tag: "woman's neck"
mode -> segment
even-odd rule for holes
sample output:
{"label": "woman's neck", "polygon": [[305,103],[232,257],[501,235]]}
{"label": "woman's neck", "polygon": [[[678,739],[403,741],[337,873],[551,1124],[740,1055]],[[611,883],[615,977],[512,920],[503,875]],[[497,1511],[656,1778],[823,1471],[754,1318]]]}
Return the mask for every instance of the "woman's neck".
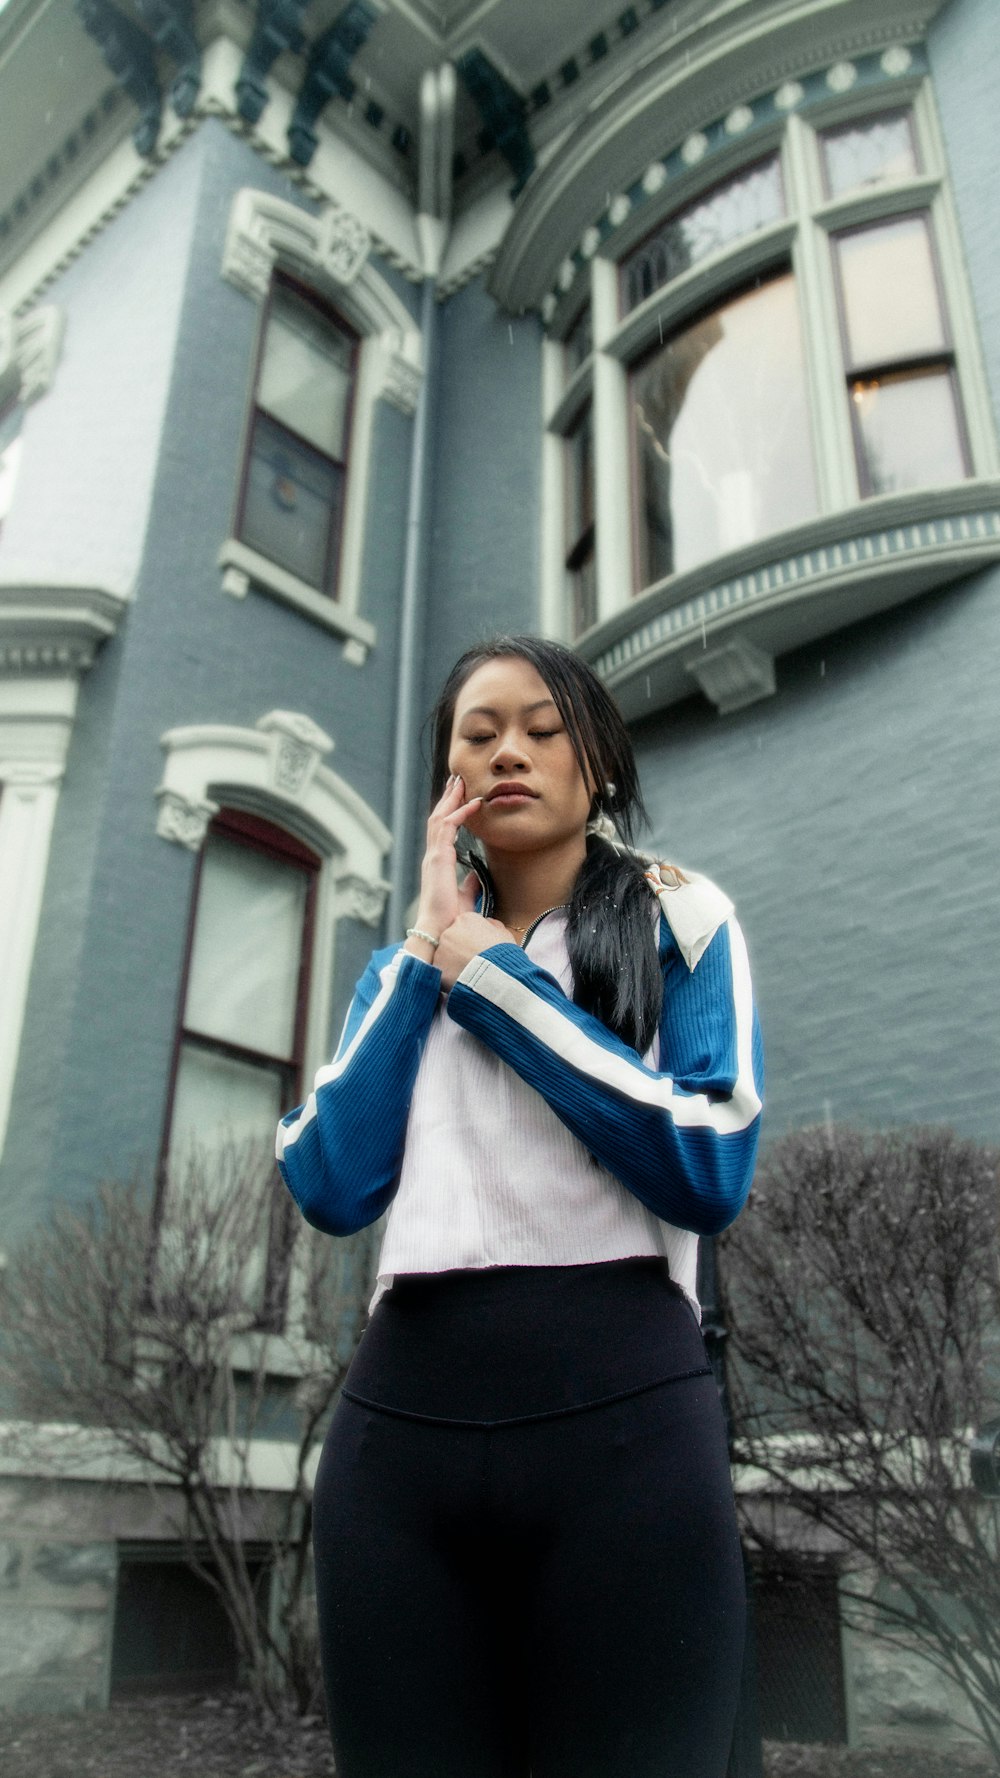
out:
{"label": "woman's neck", "polygon": [[538,853],[490,852],[487,859],[495,891],[495,915],[520,933],[544,912],[569,901],[581,866],[586,856],[586,841],[582,838],[572,842],[554,854],[548,850]]}

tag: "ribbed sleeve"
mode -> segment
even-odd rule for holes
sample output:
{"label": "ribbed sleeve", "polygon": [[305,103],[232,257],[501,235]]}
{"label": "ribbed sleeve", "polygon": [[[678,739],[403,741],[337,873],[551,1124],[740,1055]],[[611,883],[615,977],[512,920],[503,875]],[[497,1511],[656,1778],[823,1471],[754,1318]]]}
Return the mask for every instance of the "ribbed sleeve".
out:
{"label": "ribbed sleeve", "polygon": [[399,948],[375,954],[356,990],[334,1060],[316,1074],[313,1091],[304,1105],[284,1116],[277,1130],[276,1156],[282,1176],[305,1219],[328,1233],[346,1236],[374,1222],[392,1199],[398,1182],[410,1101],[426,1037],[437,1006],[441,983],[440,971]]}
{"label": "ribbed sleeve", "polygon": [[759,1132],[763,1059],[743,936],[734,917],[722,924],[695,969],[687,969],[673,944],[664,953],[664,1005],[658,1072],[567,997],[559,983],[514,944],[497,945],[470,961],[448,998],[448,1016],[482,1041],[543,1097],[560,1120],[629,1191],[658,1217],[680,1228],[715,1235],[739,1213],[750,1187]]}

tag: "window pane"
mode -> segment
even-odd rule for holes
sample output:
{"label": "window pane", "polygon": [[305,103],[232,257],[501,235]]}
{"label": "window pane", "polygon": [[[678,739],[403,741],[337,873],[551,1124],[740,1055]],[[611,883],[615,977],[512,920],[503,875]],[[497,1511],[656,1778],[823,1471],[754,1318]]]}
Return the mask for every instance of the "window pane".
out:
{"label": "window pane", "polygon": [[336,562],[336,534],[339,529],[340,503],[344,472],[338,466],[326,463],[261,413],[257,415],[254,426],[241,531],[242,540],[318,589],[327,590],[327,561]]}
{"label": "window pane", "polygon": [[597,622],[596,563],[592,547],[590,552],[578,565],[572,576],[573,612],[573,633],[577,637]]}
{"label": "window pane", "polygon": [[593,349],[592,332],[592,312],[588,302],[582,309],[565,338],[564,346],[566,357],[567,369],[571,373],[581,365]]}
{"label": "window pane", "polygon": [[283,1076],[280,1070],[235,1059],[190,1043],[182,1044],[176,1080],[170,1143],[171,1171],[182,1167],[194,1150],[209,1152],[228,1143],[239,1145],[269,1140],[282,1112]]}
{"label": "window pane", "polygon": [[708,192],[671,218],[628,257],[623,266],[623,299],[626,312],[700,260],[785,215],[785,203],[778,156],[750,168]]}
{"label": "window pane", "polygon": [[868,493],[881,494],[964,479],[967,472],[951,374],[941,368],[856,381],[852,386],[851,393],[869,486]]}
{"label": "window pane", "polygon": [[200,882],[195,933],[183,1023],[187,1029],[277,1056],[292,1056],[307,880],[305,871],[214,835],[206,842]]}
{"label": "window pane", "polygon": [[567,547],[571,549],[594,518],[594,474],[592,410],[589,406],[566,442],[568,465],[567,489],[568,495],[567,528]]}
{"label": "window pane", "polygon": [[919,170],[914,139],[908,113],[898,113],[823,132],[821,140],[828,193],[833,197],[862,187],[915,175]]}
{"label": "window pane", "polygon": [[849,368],[895,362],[941,350],[946,343],[927,223],[923,216],[914,216],[839,236],[838,245],[848,342]]}
{"label": "window pane", "polygon": [[788,274],[727,303],[671,340],[632,377],[633,418],[638,480],[640,586],[812,515],[817,506],[794,279]]}
{"label": "window pane", "polygon": [[329,456],[344,461],[346,419],[351,387],[352,341],[306,301],[279,285],[275,290],[269,316],[258,393],[258,404]]}

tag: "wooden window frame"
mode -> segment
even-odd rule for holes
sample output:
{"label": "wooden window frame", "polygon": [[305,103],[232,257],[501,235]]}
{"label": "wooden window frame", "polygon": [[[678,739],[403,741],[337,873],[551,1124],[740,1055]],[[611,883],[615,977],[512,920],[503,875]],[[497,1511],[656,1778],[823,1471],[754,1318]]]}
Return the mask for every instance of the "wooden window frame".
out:
{"label": "wooden window frame", "polygon": [[[253,443],[260,416],[291,439],[297,448],[309,452],[318,462],[341,471],[339,498],[329,509],[322,582],[315,590],[335,602],[339,596],[352,439],[357,388],[361,337],[356,328],[308,284],[283,269],[274,271],[262,313],[255,356],[251,398],[244,436],[233,533],[237,542],[246,543],[243,534]],[[326,323],[350,341],[350,387],[344,417],[344,454],[342,460],[329,455],[260,405],[258,398],[276,290],[286,288],[312,307]],[[271,555],[267,558],[286,573],[295,574],[295,570]],[[256,542],[246,546],[265,555]]]}
{"label": "wooden window frame", "polygon": [[[936,371],[947,372],[954,405],[965,479],[973,474],[972,454],[957,368],[955,345],[932,214],[929,206],[920,206],[830,231],[829,240],[845,383],[860,500],[875,497],[877,493],[869,472],[852,390],[855,383],[884,376]],[[871,362],[852,361],[839,248],[840,240],[912,220],[921,221],[926,228],[934,286],[942,322],[943,345],[930,352]]]}
{"label": "wooden window frame", "polygon": [[[314,945],[317,893],[322,860],[288,832],[263,818],[235,809],[223,808],[212,820],[205,841],[217,836],[245,847],[248,851],[297,866],[308,873],[303,914],[291,1057],[280,1057],[189,1029],[184,1022],[198,916],[205,852],[204,845],[198,855],[192,886],[159,1157],[157,1199],[154,1218],[154,1248],[157,1244],[169,1189],[169,1152],[180,1058],[185,1042],[238,1061],[266,1065],[281,1071],[284,1081],[282,1104],[298,1103],[302,1094],[311,971]],[[292,1206],[286,1195],[276,1193],[269,1228],[263,1304],[257,1324],[276,1330],[282,1323],[287,1292]]]}

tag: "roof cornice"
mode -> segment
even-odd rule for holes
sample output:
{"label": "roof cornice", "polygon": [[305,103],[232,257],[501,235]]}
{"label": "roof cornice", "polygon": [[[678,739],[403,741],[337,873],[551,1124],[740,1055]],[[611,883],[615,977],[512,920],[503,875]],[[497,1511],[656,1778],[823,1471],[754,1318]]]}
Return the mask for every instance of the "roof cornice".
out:
{"label": "roof cornice", "polygon": [[596,195],[613,194],[635,181],[645,167],[712,117],[795,76],[842,58],[869,53],[895,42],[918,42],[947,0],[763,0],[708,0],[689,10],[676,32],[650,59],[593,105],[529,180],[515,208],[496,257],[490,283],[492,293],[510,312],[539,307],[560,263],[595,221]]}

